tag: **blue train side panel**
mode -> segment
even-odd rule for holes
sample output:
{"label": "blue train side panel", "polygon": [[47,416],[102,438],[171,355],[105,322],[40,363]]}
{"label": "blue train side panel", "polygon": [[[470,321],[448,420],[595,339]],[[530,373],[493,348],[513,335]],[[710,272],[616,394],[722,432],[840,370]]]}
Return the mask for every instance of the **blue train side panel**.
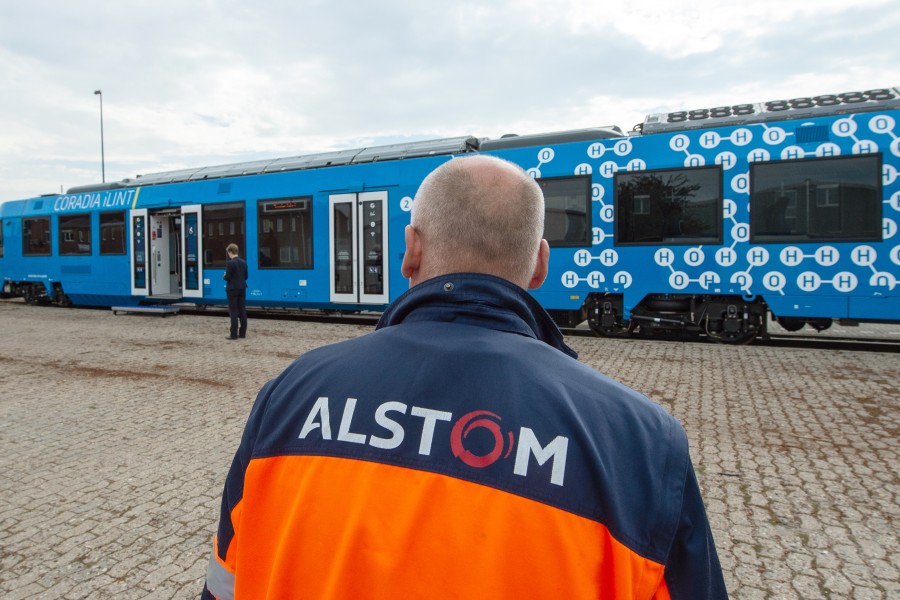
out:
{"label": "blue train side panel", "polygon": [[[412,200],[423,177],[453,154],[445,152],[402,160],[334,165],[294,171],[258,173],[211,179],[165,174],[130,181],[146,185],[108,190],[90,190],[3,204],[3,217],[7,251],[0,261],[6,289],[33,302],[57,302],[101,306],[185,301],[197,304],[224,304],[224,244],[237,241],[250,266],[248,304],[256,306],[340,310],[380,310],[409,287],[399,273],[404,249],[403,229],[408,223]],[[100,215],[121,214],[121,228],[114,233],[122,243],[122,252],[109,257],[99,247],[108,241]],[[346,242],[350,272],[346,294],[334,286],[341,242]],[[60,247],[75,234],[68,226],[82,220],[86,243],[66,254]],[[277,241],[268,246],[265,237],[291,238],[299,247],[279,247]],[[337,228],[347,227],[347,234],[340,238]],[[339,225],[334,222],[340,215],[347,221]]]}
{"label": "blue train side panel", "polygon": [[[637,306],[653,295],[659,310],[641,311],[665,320],[666,306],[688,305],[686,297],[729,297],[765,303],[775,316],[785,319],[835,318],[861,320],[897,320],[900,315],[900,297],[897,290],[900,268],[897,224],[900,217],[900,127],[900,110],[890,110],[653,133],[625,138],[582,142],[553,147],[534,147],[499,154],[519,163],[538,177],[591,174],[593,189],[593,243],[590,248],[554,249],[549,282],[534,294],[546,307],[574,309],[590,295],[610,295],[622,298],[620,318],[626,323]],[[689,172],[706,168],[720,171],[722,193],[713,209],[721,213],[721,224],[706,243],[686,243],[676,235],[667,242],[664,234],[651,241],[621,243],[623,202],[615,181],[624,174]],[[791,196],[795,213],[804,201],[818,205],[818,211],[806,210],[805,216],[835,214],[815,232],[811,223],[801,234],[784,229],[788,242],[764,233],[764,217],[750,218],[753,169],[783,162],[796,166],[818,165],[823,180],[803,198],[796,198],[804,182],[794,182],[781,193]],[[872,181],[852,183],[828,180],[828,170],[837,170],[850,157],[861,157],[850,171],[873,171]],[[865,215],[850,205],[861,186],[868,186],[877,197],[877,215]],[[865,228],[840,220],[868,219]]]}
{"label": "blue train side panel", "polygon": [[[127,280],[120,275],[127,274],[127,257],[124,248],[117,254],[99,255],[99,238],[89,240],[67,239],[63,236],[54,236],[51,232],[59,231],[59,214],[65,214],[67,196],[47,196],[33,199],[9,202],[0,205],[4,234],[3,256],[0,260],[0,273],[6,282],[3,292],[10,293],[9,282],[14,281],[24,285],[25,297],[29,300],[43,299],[59,301],[63,292],[62,284],[66,283],[66,293],[70,292],[81,300],[80,304],[107,306],[111,300],[128,294]],[[86,199],[84,204],[79,204],[77,210],[79,217],[84,220],[83,226],[100,231],[99,213],[94,211]],[[79,247],[86,255],[60,255],[59,244]],[[97,208],[110,199],[104,194],[95,198]],[[128,202],[120,199],[119,208],[124,209]],[[26,256],[26,247],[34,251]]]}

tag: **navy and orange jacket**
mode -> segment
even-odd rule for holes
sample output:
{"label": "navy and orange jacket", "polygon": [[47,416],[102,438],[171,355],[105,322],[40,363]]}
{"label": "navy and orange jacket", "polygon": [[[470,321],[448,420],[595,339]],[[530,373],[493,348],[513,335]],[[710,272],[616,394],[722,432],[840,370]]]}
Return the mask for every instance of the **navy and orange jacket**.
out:
{"label": "navy and orange jacket", "polygon": [[226,481],[218,529],[204,593],[220,598],[411,599],[665,599],[696,600],[728,598],[682,427],[656,403],[578,362],[547,314],[524,290],[489,275],[456,274],[436,278],[415,287],[392,303],[373,333],[308,352],[260,390]]}

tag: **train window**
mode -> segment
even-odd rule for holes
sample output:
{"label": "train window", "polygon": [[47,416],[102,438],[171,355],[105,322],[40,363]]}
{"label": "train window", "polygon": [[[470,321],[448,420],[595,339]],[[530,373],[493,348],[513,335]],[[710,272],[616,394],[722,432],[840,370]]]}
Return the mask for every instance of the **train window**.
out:
{"label": "train window", "polygon": [[546,178],[536,180],[542,190],[545,201],[545,216],[544,237],[551,247],[583,247],[590,246],[592,242],[591,200],[591,176],[576,176],[574,177]]}
{"label": "train window", "polygon": [[805,159],[786,161],[750,163],[750,240],[754,243],[776,243],[814,241],[880,241],[882,233],[882,165],[879,153],[841,157]]}
{"label": "train window", "polygon": [[91,213],[80,214],[60,215],[58,221],[58,231],[59,235],[58,246],[60,255],[91,255]]}
{"label": "train window", "polygon": [[243,202],[209,205],[203,205],[203,221],[205,228],[203,239],[203,265],[207,268],[225,268],[227,258],[226,248],[230,243],[235,243],[243,254],[248,251],[245,246],[245,211]]}
{"label": "train window", "polygon": [[722,214],[723,208],[721,166],[616,173],[615,178],[615,243],[620,245],[720,244],[722,240]]}
{"label": "train window", "polygon": [[41,217],[39,218],[27,218],[23,220],[23,255],[28,256],[42,256],[51,254],[51,238],[50,217]]}
{"label": "train window", "polygon": [[313,267],[313,251],[312,204],[311,197],[261,200],[258,204],[258,263],[260,268],[284,268],[309,269]]}
{"label": "train window", "polygon": [[118,255],[125,254],[125,213],[121,211],[100,213],[100,255]]}

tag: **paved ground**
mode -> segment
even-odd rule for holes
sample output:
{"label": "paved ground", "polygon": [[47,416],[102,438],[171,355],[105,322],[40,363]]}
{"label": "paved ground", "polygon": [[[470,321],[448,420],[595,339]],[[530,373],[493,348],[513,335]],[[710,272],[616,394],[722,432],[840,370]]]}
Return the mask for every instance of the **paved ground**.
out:
{"label": "paved ground", "polygon": [[[0,596],[8,600],[27,598],[196,598],[204,574],[225,473],[257,389],[306,349],[369,331],[366,327],[252,320],[247,341],[226,342],[227,323],[219,317],[113,315],[109,312],[32,307],[0,302]],[[900,598],[900,400],[900,359],[898,355],[572,338],[583,361],[646,393],[681,420],[688,433],[732,599],[850,598],[854,600]]]}

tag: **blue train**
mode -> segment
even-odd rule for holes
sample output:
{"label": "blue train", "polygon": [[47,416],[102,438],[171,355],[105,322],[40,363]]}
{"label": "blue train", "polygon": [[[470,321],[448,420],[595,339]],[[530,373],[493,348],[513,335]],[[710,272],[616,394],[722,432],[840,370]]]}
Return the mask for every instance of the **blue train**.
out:
{"label": "blue train", "polygon": [[552,248],[549,280],[533,294],[563,327],[585,322],[603,337],[692,331],[726,343],[743,343],[765,333],[770,318],[791,331],[808,325],[820,330],[834,322],[900,321],[900,180],[900,88],[882,89],[651,115],[627,134],[615,127],[485,139],[470,136],[151,174],[0,205],[0,276],[5,296],[23,296],[28,302],[102,306],[173,303],[224,304],[225,245],[237,242],[250,266],[248,305],[338,311],[381,310],[408,287],[399,270],[404,249],[403,233],[416,190],[424,177],[441,162],[476,152],[496,155],[521,165],[539,182],[547,200],[545,234]]}

